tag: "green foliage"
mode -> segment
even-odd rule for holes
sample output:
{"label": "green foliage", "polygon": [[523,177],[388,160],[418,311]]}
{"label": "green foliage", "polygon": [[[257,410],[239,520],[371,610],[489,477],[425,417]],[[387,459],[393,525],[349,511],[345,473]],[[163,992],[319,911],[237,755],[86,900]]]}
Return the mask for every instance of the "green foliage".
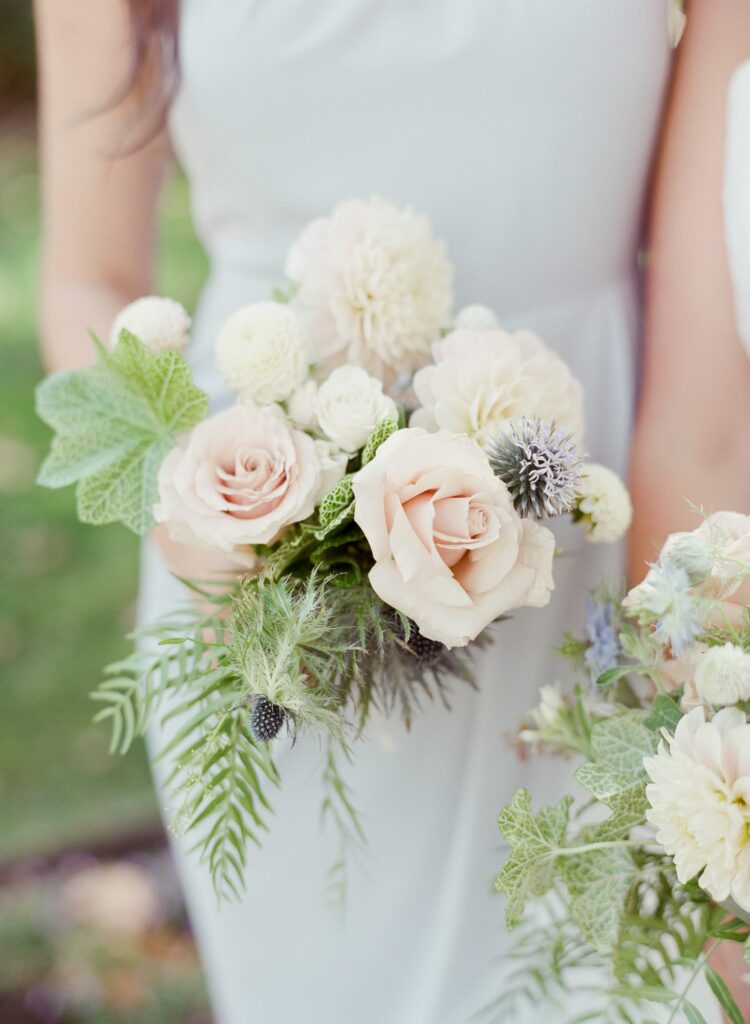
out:
{"label": "green foliage", "polygon": [[627,711],[610,718],[605,719],[593,727],[591,739],[591,758],[598,764],[617,772],[636,778],[644,778],[643,758],[656,753],[657,739],[645,723],[643,713],[638,711]]}
{"label": "green foliage", "polygon": [[353,474],[347,474],[342,479],[333,489],[326,494],[320,504],[318,512],[319,526],[314,532],[316,540],[322,541],[329,537],[332,533],[353,520],[354,515]]}
{"label": "green foliage", "polygon": [[76,482],[78,511],[80,521],[96,525],[120,521],[140,535],[153,526],[153,509],[157,500],[157,475],[160,464],[180,433],[203,419],[207,410],[207,396],[193,385],[190,371],[182,355],[174,351],[152,354],[135,336],[124,330],[111,354],[99,346],[100,360],[91,368],[60,372],[49,377],[37,387],[37,413],[55,432],[49,455],[39,471],[38,483],[56,489]]}
{"label": "green foliage", "polygon": [[651,710],[644,720],[644,724],[650,729],[656,732],[665,729],[673,733],[683,714],[675,700],[665,694],[657,694]]}
{"label": "green foliage", "polygon": [[344,695],[342,681],[354,656],[363,653],[344,613],[345,597],[314,571],[307,579],[299,581],[286,576],[277,581],[253,578],[243,581],[240,592],[235,599],[226,631],[228,658],[244,682],[245,696],[262,695],[283,709],[296,726],[317,731],[328,737],[342,739],[345,721],[340,711]]}
{"label": "green foliage", "polygon": [[521,919],[527,897],[544,895],[551,887],[555,876],[556,858],[567,831],[571,798],[564,798],[556,807],[543,809],[535,816],[531,809],[531,798],[528,790],[520,789],[513,796],[511,802],[499,815],[498,826],[502,836],[510,846],[511,853],[495,884],[496,889],[506,894],[506,923],[509,928],[515,927]]}
{"label": "green foliage", "polygon": [[368,464],[374,457],[379,447],[394,433],[400,428],[398,422],[389,418],[380,421],[370,436],[363,449],[361,459],[362,466]]}

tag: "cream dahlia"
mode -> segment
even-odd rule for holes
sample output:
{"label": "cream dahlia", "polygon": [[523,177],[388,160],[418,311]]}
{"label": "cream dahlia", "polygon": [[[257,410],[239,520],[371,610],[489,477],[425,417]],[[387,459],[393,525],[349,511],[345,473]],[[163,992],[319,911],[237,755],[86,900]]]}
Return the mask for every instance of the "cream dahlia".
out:
{"label": "cream dahlia", "polygon": [[316,219],[305,230],[289,251],[285,272],[299,286],[293,303],[314,342],[314,354],[318,360],[337,356],[367,369],[383,379],[413,370],[428,358],[430,344],[452,320],[453,291],[452,284],[453,272],[442,243],[434,238],[429,221],[410,208],[402,210],[377,196],[368,202],[352,199],[338,206],[329,217]]}
{"label": "cream dahlia", "polygon": [[583,394],[581,386],[561,358],[545,346],[537,336],[527,330],[511,334],[500,328],[479,330],[457,329],[432,346],[434,364],[419,369],[414,378],[414,390],[421,407],[412,415],[411,425],[433,430],[440,428],[469,436],[484,446],[510,429],[511,423],[525,418],[540,418],[571,434],[578,443],[583,432]]}
{"label": "cream dahlia", "polygon": [[650,807],[646,817],[656,828],[656,839],[674,859],[678,879],[684,883],[697,876],[702,887],[719,903],[732,897],[744,910],[750,911],[750,727],[743,712],[735,708],[725,708],[707,722],[703,708],[694,708],[679,722],[673,736],[667,735],[657,754],[644,760],[644,766],[651,780],[646,791]]}

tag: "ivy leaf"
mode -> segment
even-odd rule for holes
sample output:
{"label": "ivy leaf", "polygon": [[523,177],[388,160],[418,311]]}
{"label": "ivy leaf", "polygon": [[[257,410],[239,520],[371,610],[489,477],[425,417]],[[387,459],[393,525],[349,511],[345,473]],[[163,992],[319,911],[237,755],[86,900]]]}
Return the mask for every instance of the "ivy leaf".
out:
{"label": "ivy leaf", "polygon": [[531,809],[531,798],[528,790],[520,789],[514,794],[510,804],[501,811],[498,820],[498,828],[511,849],[511,854],[495,882],[495,888],[506,895],[506,924],[511,929],[521,920],[527,896],[538,896],[548,891],[554,881],[557,854],[564,840],[568,825],[571,799],[565,796],[554,808],[545,808],[535,816]]}
{"label": "ivy leaf", "polygon": [[628,789],[633,785],[633,777],[597,763],[588,761],[581,764],[574,773],[575,779],[598,800],[607,803],[611,798]]}
{"label": "ivy leaf", "polygon": [[585,938],[599,951],[605,953],[611,952],[616,942],[625,906],[625,898],[634,877],[635,865],[626,847],[612,847],[564,857],[559,860],[559,871],[567,886],[571,899],[571,911]]}
{"label": "ivy leaf", "polygon": [[593,761],[614,771],[637,777],[644,776],[643,758],[655,754],[659,738],[646,726],[642,713],[629,711],[598,722],[593,728],[591,735],[591,748]]}
{"label": "ivy leaf", "polygon": [[660,694],[655,697],[652,709],[643,722],[650,729],[658,733],[664,728],[673,733],[683,714],[676,702],[666,694]]}
{"label": "ivy leaf", "polygon": [[180,432],[189,429],[206,416],[208,397],[193,384],[189,368],[182,355],[174,350],[153,354],[133,334],[124,330],[111,354],[99,344],[100,360],[90,368],[51,375],[36,389],[37,413],[55,432],[49,455],[39,471],[38,484],[55,489],[76,482],[78,511],[83,522],[98,524],[120,521],[139,534],[153,526],[153,509],[156,499],[156,483],[159,466]]}

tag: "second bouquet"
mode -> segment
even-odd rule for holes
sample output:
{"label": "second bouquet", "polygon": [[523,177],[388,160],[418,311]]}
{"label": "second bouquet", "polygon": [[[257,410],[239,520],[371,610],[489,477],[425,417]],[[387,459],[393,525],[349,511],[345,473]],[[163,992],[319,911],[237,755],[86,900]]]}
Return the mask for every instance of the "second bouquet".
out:
{"label": "second bouquet", "polygon": [[454,315],[451,264],[426,218],[380,199],[347,201],[307,227],[288,253],[285,290],[233,312],[215,337],[215,359],[235,403],[212,415],[184,357],[191,321],[181,306],[169,299],[144,297],[122,311],[94,367],[50,376],[38,389],[38,411],[56,433],[39,481],[50,488],[76,483],[79,517],[92,524],[120,521],[140,534],[162,522],[174,540],[221,552],[235,568],[221,581],[186,580],[195,599],[138,634],[133,655],[108,669],[94,696],[112,727],[112,750],[124,751],[156,715],[178,722],[166,751],[179,804],[176,827],[191,833],[221,896],[242,888],[250,842],[260,842],[278,779],[272,743],[306,730],[321,737],[325,811],[353,838],[361,826],[339,769],[374,708],[403,715],[407,726],[424,698],[445,697],[456,678],[472,684],[471,651],[488,639],[488,627],[520,607],[545,607],[553,590],[555,539],[543,520],[569,514],[594,542],[617,540],[629,525],[630,503],[623,485],[609,469],[582,460],[583,399],[581,386],[561,359],[530,331],[507,332],[487,307],[471,305]]}

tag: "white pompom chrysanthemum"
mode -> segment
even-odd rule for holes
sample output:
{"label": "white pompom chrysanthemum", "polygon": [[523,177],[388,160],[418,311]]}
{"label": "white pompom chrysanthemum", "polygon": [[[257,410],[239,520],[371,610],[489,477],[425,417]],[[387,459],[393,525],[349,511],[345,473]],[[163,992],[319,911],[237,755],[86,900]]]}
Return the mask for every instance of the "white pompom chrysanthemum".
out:
{"label": "white pompom chrysanthemum", "polygon": [[697,691],[701,698],[708,703],[720,706],[732,705],[740,701],[750,700],[750,655],[737,645],[730,643],[709,648],[698,662],[695,673],[695,683]]}
{"label": "white pompom chrysanthemum", "polygon": [[191,318],[181,304],[173,299],[156,296],[147,296],[138,299],[123,308],[117,316],[112,326],[110,341],[112,348],[116,344],[123,329],[132,333],[151,351],[155,353],[172,349],[183,352],[188,343]]}
{"label": "white pompom chrysanthemum", "polygon": [[498,319],[493,310],[483,304],[471,304],[462,308],[458,313],[455,320],[455,328],[477,331],[490,330],[500,326]]}
{"label": "white pompom chrysanthemum", "polygon": [[297,315],[287,306],[269,300],[242,307],[226,321],[217,338],[215,350],[218,367],[228,386],[243,398],[253,400],[262,405],[287,399],[307,376],[309,352],[305,333]]}
{"label": "white pompom chrysanthemum", "polygon": [[617,541],[623,536],[629,527],[632,519],[632,504],[627,488],[616,473],[604,465],[588,462],[581,468],[580,495],[577,503],[575,517],[588,522],[587,539],[594,543],[604,543]]}
{"label": "white pompom chrysanthemum", "polygon": [[285,272],[298,286],[294,302],[307,327],[319,361],[338,355],[384,379],[413,370],[427,359],[430,345],[451,322],[453,301],[452,270],[442,243],[434,238],[429,220],[409,208],[402,210],[377,196],[369,201],[350,200],[337,207],[329,217],[317,219],[306,228],[289,252]]}

